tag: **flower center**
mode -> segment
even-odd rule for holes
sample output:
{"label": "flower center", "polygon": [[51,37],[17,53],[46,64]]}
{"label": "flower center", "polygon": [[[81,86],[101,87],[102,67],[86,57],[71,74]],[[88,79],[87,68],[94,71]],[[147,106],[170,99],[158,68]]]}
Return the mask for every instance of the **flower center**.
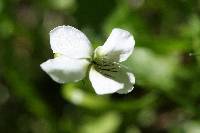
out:
{"label": "flower center", "polygon": [[120,68],[120,65],[118,63],[110,61],[109,59],[103,58],[96,58],[96,59],[92,61],[92,63],[97,71],[101,73],[106,76],[111,77],[113,76],[110,76],[114,73],[118,72]]}

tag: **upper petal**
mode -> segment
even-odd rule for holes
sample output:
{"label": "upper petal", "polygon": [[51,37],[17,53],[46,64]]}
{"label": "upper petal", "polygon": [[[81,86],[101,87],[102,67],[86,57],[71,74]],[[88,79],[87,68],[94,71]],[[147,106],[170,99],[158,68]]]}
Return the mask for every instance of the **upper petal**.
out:
{"label": "upper petal", "polygon": [[86,74],[89,63],[86,59],[74,59],[68,58],[64,56],[60,56],[54,59],[50,59],[40,65],[43,70],[55,81],[59,83],[63,83],[75,81],[78,81],[84,78]]}
{"label": "upper petal", "polygon": [[91,44],[87,37],[86,37],[84,33],[73,27],[69,26],[66,26],[62,25],[64,26],[59,26],[50,31],[50,41],[51,47],[54,53],[57,53],[62,54],[68,57],[75,58],[90,58],[92,53],[92,49]]}
{"label": "upper petal", "polygon": [[121,62],[126,60],[131,54],[134,48],[135,42],[134,38],[133,37],[128,31],[117,28],[116,28],[114,29],[113,29],[110,35],[103,46],[99,46],[95,51],[95,56],[99,56],[107,58],[117,62]]}
{"label": "upper petal", "polygon": [[123,69],[121,69],[117,72],[113,72],[103,71],[104,72],[97,70],[93,65],[89,73],[89,78],[94,89],[96,93],[100,95],[104,94],[108,94],[117,92],[121,94],[127,93],[133,90],[133,84],[135,83],[135,79],[133,75],[133,74],[130,76],[131,73],[127,72]]}

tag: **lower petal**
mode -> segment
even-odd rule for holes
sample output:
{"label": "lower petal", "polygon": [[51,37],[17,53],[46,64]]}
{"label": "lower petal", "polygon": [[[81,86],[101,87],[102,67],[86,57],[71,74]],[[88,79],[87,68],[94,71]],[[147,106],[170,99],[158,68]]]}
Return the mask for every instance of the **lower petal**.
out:
{"label": "lower petal", "polygon": [[68,58],[64,56],[60,56],[54,59],[50,59],[40,65],[43,70],[55,81],[59,83],[74,82],[78,81],[84,78],[86,74],[89,63],[86,59],[74,59]]}
{"label": "lower petal", "polygon": [[129,72],[126,73],[127,76],[125,76],[129,79],[124,81],[126,81],[124,88],[119,90],[118,92],[117,90],[117,93],[122,94],[126,94],[130,92],[134,89],[134,86],[133,86],[135,83],[135,78],[133,74]]}
{"label": "lower petal", "polygon": [[100,95],[105,94],[109,94],[117,92],[118,93],[122,94],[130,92],[133,88],[133,84],[135,83],[133,74],[130,73],[123,69],[120,69],[120,71],[116,72],[100,71],[96,70],[94,66],[92,66],[90,71],[89,73],[89,77],[93,87],[96,93]]}

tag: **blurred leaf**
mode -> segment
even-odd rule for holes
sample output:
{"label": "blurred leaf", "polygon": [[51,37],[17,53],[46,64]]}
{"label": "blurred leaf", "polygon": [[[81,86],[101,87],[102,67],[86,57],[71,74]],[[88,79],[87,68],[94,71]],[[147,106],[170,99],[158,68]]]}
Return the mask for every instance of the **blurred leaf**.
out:
{"label": "blurred leaf", "polygon": [[171,132],[174,133],[199,133],[200,129],[200,123],[197,121],[186,121],[188,122],[181,123],[177,126],[179,127],[175,127],[171,129]]}
{"label": "blurred leaf", "polygon": [[107,107],[109,105],[108,102],[108,98],[106,96],[100,97],[102,96],[97,96],[89,94],[85,92],[79,88],[76,87],[75,84],[68,84],[64,86],[62,91],[63,97],[70,101],[71,102],[77,105],[86,107],[92,109],[99,109]]}
{"label": "blurred leaf", "polygon": [[14,25],[12,21],[9,19],[5,18],[2,20],[0,20],[0,33],[1,37],[6,38],[10,37],[13,33],[14,31]]}
{"label": "blurred leaf", "polygon": [[61,10],[70,9],[74,9],[76,4],[76,1],[74,0],[49,0],[49,2],[53,8],[54,7],[56,9]]}
{"label": "blurred leaf", "polygon": [[131,69],[133,70],[137,78],[136,81],[137,84],[144,86],[155,87],[168,90],[169,89],[173,88],[175,86],[174,75],[175,72],[177,68],[178,60],[172,56],[164,56],[162,57],[157,55],[152,51],[148,49],[144,48],[136,48],[134,52],[134,55],[130,57],[130,63],[132,67]]}
{"label": "blurred leaf", "polygon": [[[64,86],[62,92],[64,98],[69,101],[78,106],[84,107],[90,109],[101,111],[101,110],[114,109],[119,111],[123,111],[128,112],[131,110],[135,110],[150,106],[154,104],[154,102],[156,99],[155,95],[149,94],[143,97],[143,99],[133,100],[129,99],[131,100],[124,99],[126,100],[114,100],[112,101],[109,97],[109,95],[98,95],[94,93],[92,94],[94,95],[85,92],[85,91],[75,86],[75,84],[68,84]],[[120,95],[119,93],[118,95]]]}
{"label": "blurred leaf", "polygon": [[121,118],[120,118],[119,114],[118,114],[114,112],[109,112],[105,114],[96,118],[94,118],[86,122],[82,125],[80,129],[80,133],[115,133],[121,122]]}

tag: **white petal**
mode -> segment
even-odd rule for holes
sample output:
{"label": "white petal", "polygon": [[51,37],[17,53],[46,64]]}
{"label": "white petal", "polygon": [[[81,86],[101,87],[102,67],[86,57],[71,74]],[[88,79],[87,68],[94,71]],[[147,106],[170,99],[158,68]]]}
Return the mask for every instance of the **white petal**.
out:
{"label": "white petal", "polygon": [[[130,76],[130,73],[127,72],[122,69],[121,68],[119,72],[108,72],[104,71],[104,74],[101,73],[97,71],[93,65],[89,73],[89,77],[92,85],[96,93],[100,95],[105,94],[109,94],[117,92],[121,94],[127,93],[131,91],[133,89],[134,79],[134,75]],[[106,72],[106,76],[105,74]],[[108,76],[109,75],[111,76]]]}
{"label": "white petal", "polygon": [[103,94],[108,94],[113,93],[123,88],[124,85],[123,84],[118,82],[111,79],[96,71],[94,67],[92,66],[90,71],[89,74],[89,78],[96,93],[100,95]]}
{"label": "white petal", "polygon": [[86,59],[73,59],[62,56],[60,56],[54,59],[51,59],[45,62],[40,65],[43,70],[55,81],[59,83],[63,83],[75,81],[75,82],[80,80],[84,78],[86,74],[86,73],[89,63]]}
{"label": "white petal", "polygon": [[90,42],[86,36],[82,32],[75,28],[70,26],[66,26],[62,25],[64,26],[59,26],[50,31],[50,41],[51,47],[54,53],[57,53],[62,54],[68,57],[75,58],[90,58],[92,53],[92,48]]}
{"label": "white petal", "polygon": [[112,30],[112,32],[108,38],[103,46],[99,46],[95,51],[95,56],[99,56],[107,58],[117,62],[121,62],[126,60],[132,53],[133,49],[134,49],[135,41],[132,35],[127,31],[120,29],[116,28]]}
{"label": "white petal", "polygon": [[133,84],[135,84],[135,78],[133,74],[129,72],[125,73],[127,74],[128,80],[125,80],[126,84],[125,82],[125,87],[122,89],[118,91],[117,92],[117,93],[122,94],[126,94],[130,92],[134,89]]}

